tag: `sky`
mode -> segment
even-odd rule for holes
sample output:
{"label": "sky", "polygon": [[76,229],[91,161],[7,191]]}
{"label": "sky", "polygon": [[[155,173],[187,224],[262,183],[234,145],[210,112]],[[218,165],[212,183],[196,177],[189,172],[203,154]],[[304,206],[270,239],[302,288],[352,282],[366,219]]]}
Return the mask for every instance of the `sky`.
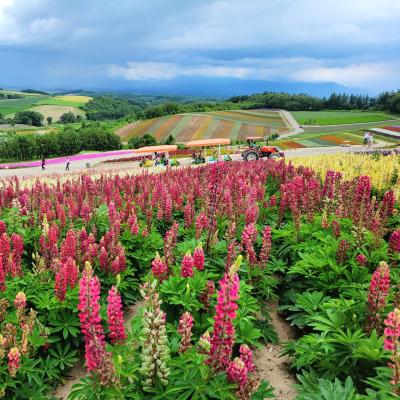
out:
{"label": "sky", "polygon": [[79,88],[161,93],[223,96],[271,90],[327,95],[331,90],[372,94],[400,88],[400,0],[131,0],[0,0],[0,87],[14,88],[71,89]]}

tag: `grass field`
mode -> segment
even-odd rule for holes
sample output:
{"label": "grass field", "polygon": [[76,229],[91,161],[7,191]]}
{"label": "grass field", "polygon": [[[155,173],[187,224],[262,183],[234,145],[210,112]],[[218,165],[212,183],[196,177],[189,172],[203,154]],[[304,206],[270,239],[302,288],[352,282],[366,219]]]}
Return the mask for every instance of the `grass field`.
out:
{"label": "grass field", "polygon": [[351,111],[296,111],[291,113],[300,125],[337,125],[344,124],[363,123],[383,121],[393,119],[392,116],[377,112]]}
{"label": "grass field", "polygon": [[124,126],[116,131],[123,141],[127,141],[131,138],[141,136],[145,134],[150,134],[156,138],[156,140],[161,142],[171,135],[175,138],[177,142],[186,142],[191,140],[213,138],[221,137],[233,140],[244,140],[249,136],[260,136],[265,137],[275,133],[280,133],[287,132],[289,129],[277,111],[271,111],[249,110],[247,111],[219,111],[203,113],[192,113],[182,114],[140,121]]}
{"label": "grass field", "polygon": [[26,98],[20,99],[12,99],[0,100],[0,113],[4,115],[8,115],[27,109],[31,107],[35,104],[41,99],[44,97],[42,96],[27,96]]}

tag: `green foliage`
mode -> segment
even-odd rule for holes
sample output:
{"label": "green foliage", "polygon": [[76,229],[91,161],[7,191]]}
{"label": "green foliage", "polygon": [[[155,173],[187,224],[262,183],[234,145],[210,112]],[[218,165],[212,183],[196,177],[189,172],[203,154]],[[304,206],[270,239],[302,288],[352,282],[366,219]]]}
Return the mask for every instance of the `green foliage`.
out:
{"label": "green foliage", "polygon": [[69,111],[65,113],[63,113],[60,117],[59,122],[63,124],[72,123],[76,122],[77,121],[77,117],[75,114],[70,111]]}
{"label": "green foliage", "polygon": [[297,377],[302,386],[298,385],[299,393],[296,399],[299,400],[357,400],[358,398],[352,379],[349,377],[345,380],[344,385],[337,377],[333,382],[327,379],[319,378],[315,371],[311,370],[311,372],[304,372],[303,375],[297,375]]}
{"label": "green foliage", "polygon": [[145,134],[145,135],[138,137],[134,137],[128,140],[128,147],[134,149],[146,146],[151,146],[156,145],[158,144],[155,138],[149,134]]}
{"label": "green foliage", "polygon": [[27,110],[28,111],[21,111],[16,113],[14,119],[15,123],[19,124],[23,124],[37,126],[42,126],[43,124],[44,116],[41,114],[35,111],[31,111]]}
{"label": "green foliage", "polygon": [[39,159],[43,157],[65,156],[75,154],[85,150],[103,151],[121,149],[122,145],[119,137],[110,132],[106,127],[98,123],[93,123],[89,124],[83,124],[81,128],[75,129],[69,126],[56,133],[49,133],[41,135],[15,134],[0,142],[0,160],[5,161]]}
{"label": "green foliage", "polygon": [[95,97],[83,106],[82,105],[82,109],[86,111],[87,118],[90,120],[96,120],[96,121],[109,119],[114,120],[130,116],[129,117],[134,120],[143,117],[143,110],[131,101],[109,96],[102,96],[100,97]]}
{"label": "green foliage", "polygon": [[169,135],[165,141],[166,146],[167,145],[171,145],[175,144],[175,138],[171,135]]}

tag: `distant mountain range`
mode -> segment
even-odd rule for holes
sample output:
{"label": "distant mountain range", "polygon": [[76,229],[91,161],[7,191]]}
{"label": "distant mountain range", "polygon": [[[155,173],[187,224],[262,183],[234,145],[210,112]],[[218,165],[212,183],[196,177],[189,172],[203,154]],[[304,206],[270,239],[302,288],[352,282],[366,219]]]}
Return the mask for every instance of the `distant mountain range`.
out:
{"label": "distant mountain range", "polygon": [[[50,92],[59,92],[88,93],[92,94],[101,92],[110,94],[111,92],[143,94],[169,96],[189,96],[207,98],[221,99],[236,95],[258,93],[267,91],[293,93],[304,93],[315,96],[321,97],[328,96],[333,92],[343,93],[366,94],[374,95],[377,93],[367,93],[364,89],[346,87],[333,83],[313,83],[291,82],[288,81],[280,82],[253,80],[243,80],[223,78],[179,78],[179,79],[165,80],[128,81],[122,80],[105,81],[103,86],[95,87],[91,87],[79,86],[83,89],[77,89],[78,85],[74,87],[67,86],[55,88],[35,86],[36,88]],[[25,87],[13,87],[13,89],[24,89]]]}

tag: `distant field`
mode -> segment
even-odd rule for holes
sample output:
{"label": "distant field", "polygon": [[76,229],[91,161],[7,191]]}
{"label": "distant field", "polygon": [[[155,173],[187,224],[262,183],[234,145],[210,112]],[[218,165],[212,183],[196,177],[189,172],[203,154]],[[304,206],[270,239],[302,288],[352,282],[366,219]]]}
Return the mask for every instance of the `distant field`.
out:
{"label": "distant field", "polygon": [[150,134],[155,137],[157,141],[163,141],[171,134],[177,142],[186,142],[191,140],[213,138],[221,137],[233,140],[244,140],[249,136],[260,136],[265,137],[275,133],[287,132],[289,130],[285,122],[277,111],[249,110],[247,111],[221,111],[202,113],[193,113],[181,114],[135,122],[118,129],[116,133],[120,136],[123,141],[127,141],[131,138],[141,136],[145,134]]}
{"label": "distant field", "polygon": [[[278,146],[283,149],[290,149],[310,147],[325,147],[343,145],[347,144],[352,145],[362,144],[363,140],[363,131],[351,131],[347,132],[317,133],[304,133],[291,136],[286,139],[272,141],[271,143]],[[388,138],[382,135],[374,134],[375,143],[382,144],[389,144],[400,143],[400,141],[392,138]]]}
{"label": "distant field", "polygon": [[30,110],[35,111],[41,113],[44,117],[45,121],[48,116],[52,117],[54,122],[56,122],[60,119],[61,115],[65,113],[70,112],[74,113],[76,116],[79,115],[84,116],[85,114],[83,110],[71,106],[57,105],[41,105],[30,108]]}
{"label": "distant field", "polygon": [[20,99],[12,99],[0,100],[0,113],[4,115],[7,115],[16,113],[16,112],[24,110],[30,107],[35,104],[38,100],[42,99],[45,96],[34,96],[30,95],[32,96],[27,96],[26,98]]}
{"label": "distant field", "polygon": [[390,120],[394,118],[383,113],[375,112],[351,111],[296,111],[291,113],[300,125],[338,125],[343,124],[364,123]]}
{"label": "distant field", "polygon": [[94,98],[88,96],[70,95],[65,95],[63,96],[56,96],[55,99],[57,99],[71,102],[84,104],[88,102]]}
{"label": "distant field", "polygon": [[[83,111],[78,108],[88,102],[93,98],[86,96],[77,96],[71,95],[51,97],[51,96],[8,91],[1,91],[5,93],[16,93],[24,95],[25,97],[21,99],[10,99],[0,100],[0,114],[11,117],[17,112],[31,109],[40,112],[38,106],[42,106],[46,105],[51,106],[63,106],[67,107],[64,112],[71,111],[78,115],[86,115]],[[51,114],[57,115],[57,108],[45,108],[50,114],[46,114],[45,117]]]}
{"label": "distant field", "polygon": [[80,102],[70,101],[68,101],[54,97],[47,97],[49,98],[44,98],[40,100],[35,104],[38,105],[53,105],[66,106],[79,107],[83,105],[85,103]]}

